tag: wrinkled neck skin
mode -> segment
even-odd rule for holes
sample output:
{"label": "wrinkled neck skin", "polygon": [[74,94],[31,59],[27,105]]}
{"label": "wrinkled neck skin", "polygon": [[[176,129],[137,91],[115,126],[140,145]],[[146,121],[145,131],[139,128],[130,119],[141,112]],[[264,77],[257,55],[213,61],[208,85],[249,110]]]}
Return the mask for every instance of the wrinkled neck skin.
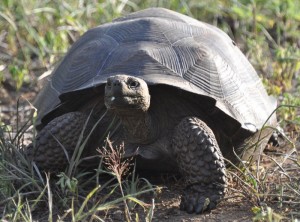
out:
{"label": "wrinkled neck skin", "polygon": [[152,143],[157,139],[159,132],[159,128],[158,124],[149,112],[145,111],[137,110],[129,110],[123,111],[125,110],[116,112],[115,113],[119,118],[124,129],[125,135],[127,142],[135,144],[135,143],[144,144],[148,144]]}

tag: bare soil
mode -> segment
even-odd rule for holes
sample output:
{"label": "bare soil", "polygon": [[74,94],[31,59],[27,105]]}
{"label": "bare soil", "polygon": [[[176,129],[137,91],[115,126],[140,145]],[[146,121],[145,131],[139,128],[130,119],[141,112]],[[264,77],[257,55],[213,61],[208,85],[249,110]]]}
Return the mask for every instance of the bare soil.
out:
{"label": "bare soil", "polygon": [[[251,205],[247,202],[236,199],[230,199],[222,201],[218,206],[218,207],[210,212],[205,212],[202,214],[189,214],[179,209],[180,199],[180,194],[174,190],[172,191],[168,190],[164,190],[160,197],[155,198],[155,204],[153,220],[155,222],[185,222],[208,221],[233,222],[234,221],[251,221],[254,215],[251,211]],[[107,219],[109,221],[124,221],[124,216],[121,210],[116,210],[111,212]],[[140,208],[139,215],[142,215]],[[145,220],[141,217],[140,217],[141,221]],[[134,215],[131,216],[134,218]]]}
{"label": "bare soil", "polygon": [[161,221],[170,222],[174,221],[178,222],[199,221],[246,221],[251,221],[251,219],[254,215],[251,212],[251,205],[244,201],[237,198],[231,198],[223,200],[218,206],[218,207],[210,212],[205,212],[199,215],[193,214],[189,214],[179,209],[180,201],[180,191],[171,189],[171,190],[165,189],[160,196],[156,198],[155,211],[153,221]]}

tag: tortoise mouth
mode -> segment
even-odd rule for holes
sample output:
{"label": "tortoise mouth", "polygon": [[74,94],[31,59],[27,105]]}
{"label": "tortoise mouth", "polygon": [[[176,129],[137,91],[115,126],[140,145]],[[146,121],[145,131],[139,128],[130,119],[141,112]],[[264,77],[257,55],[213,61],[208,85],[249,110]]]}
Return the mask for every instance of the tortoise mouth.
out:
{"label": "tortoise mouth", "polygon": [[122,110],[127,109],[132,110],[130,109],[144,110],[146,104],[145,102],[145,98],[142,96],[129,96],[125,95],[127,96],[105,96],[105,104],[108,109],[111,109],[115,110],[122,109]]}

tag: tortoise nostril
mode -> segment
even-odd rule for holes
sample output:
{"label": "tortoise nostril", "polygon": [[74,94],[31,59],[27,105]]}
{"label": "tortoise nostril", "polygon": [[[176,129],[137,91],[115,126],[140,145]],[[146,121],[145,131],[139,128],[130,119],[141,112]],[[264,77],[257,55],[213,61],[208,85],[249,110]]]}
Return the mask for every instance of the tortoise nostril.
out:
{"label": "tortoise nostril", "polygon": [[120,80],[116,80],[113,82],[113,86],[121,86],[121,84]]}

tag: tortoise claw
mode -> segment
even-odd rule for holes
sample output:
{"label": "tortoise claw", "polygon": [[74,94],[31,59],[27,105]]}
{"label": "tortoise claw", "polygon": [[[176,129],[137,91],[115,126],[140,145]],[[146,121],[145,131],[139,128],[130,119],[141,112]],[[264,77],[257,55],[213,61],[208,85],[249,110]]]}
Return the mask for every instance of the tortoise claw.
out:
{"label": "tortoise claw", "polygon": [[182,197],[180,207],[180,209],[187,212],[188,213],[193,213],[200,214],[206,211],[211,211],[209,210],[215,209],[218,203],[221,199],[223,195],[216,195],[216,190],[209,190],[205,193],[193,192],[195,191],[188,190],[190,191],[186,191]]}

